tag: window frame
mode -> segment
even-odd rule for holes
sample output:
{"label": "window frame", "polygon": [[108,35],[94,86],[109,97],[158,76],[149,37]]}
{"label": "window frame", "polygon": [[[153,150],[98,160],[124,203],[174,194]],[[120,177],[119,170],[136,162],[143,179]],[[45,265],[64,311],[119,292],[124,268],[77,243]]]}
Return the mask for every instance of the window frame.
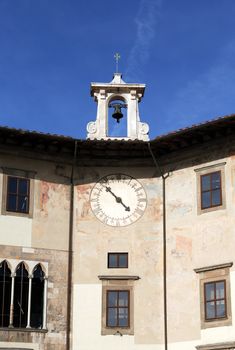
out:
{"label": "window frame", "polygon": [[[232,318],[231,299],[230,276],[230,269],[233,263],[228,263],[193,269],[199,275],[200,291],[200,305],[201,325],[201,329],[205,329],[207,328],[227,326],[232,325]],[[215,318],[211,319],[206,319],[206,309],[205,286],[206,282],[207,283],[215,282],[225,281],[225,285],[226,311],[226,317]]]}
{"label": "window frame", "polygon": [[[126,252],[108,252],[107,261],[107,267],[110,269],[115,269],[115,268],[119,269],[128,268],[128,253]],[[113,256],[111,255],[116,255],[117,257],[116,256],[117,261],[117,265],[115,266],[110,266],[109,260],[110,256]],[[126,257],[126,266],[120,266],[120,255],[125,255]]]}
{"label": "window frame", "polygon": [[[219,171],[208,172],[210,173],[200,175],[200,184],[201,206],[201,210],[209,209],[224,205],[223,204],[222,193],[222,179],[221,170],[217,170]],[[219,180],[220,187],[217,189],[213,189],[212,186],[212,175],[214,174],[218,174],[220,175]],[[220,200],[219,204],[212,205],[212,197],[213,191],[217,191],[215,190],[219,190],[220,196]],[[203,186],[202,181],[204,176],[210,176],[210,189],[208,190],[203,190]],[[210,194],[210,205],[207,207],[203,207],[203,194],[209,192]]]}
{"label": "window frame", "polygon": [[[207,282],[204,282],[204,303],[205,311],[204,309],[205,320],[206,322],[218,320],[227,318],[227,308],[226,289],[226,281],[224,278],[223,280],[219,280]],[[217,314],[217,311],[216,302],[223,300],[224,300],[225,306],[225,315],[221,317],[220,318]],[[208,285],[213,283],[214,287],[215,298],[213,299],[208,300],[206,297],[206,285]],[[216,298],[216,284],[223,282],[224,286],[224,298]],[[210,303],[208,302],[212,302],[214,303],[215,313],[215,317],[212,318],[208,318],[207,315],[207,303]]]}
{"label": "window frame", "polygon": [[[11,278],[10,303],[11,301],[9,312],[9,322],[8,326],[0,326],[0,331],[10,330],[18,331],[22,331],[29,330],[33,332],[47,332],[47,303],[48,281],[48,267],[47,263],[38,261],[21,260],[9,259],[0,258],[0,263],[6,262],[11,273]],[[37,269],[41,269],[42,273],[43,282],[41,288],[41,296],[42,302],[40,311],[41,323],[38,327],[32,326],[33,316],[32,298],[34,292],[32,286],[34,278],[38,278],[34,274]],[[20,271],[20,276],[22,271],[18,269],[22,267],[22,265],[27,274],[27,277],[25,277],[27,280],[26,298],[27,300],[25,304],[26,308],[26,323],[21,321],[17,325],[17,319],[16,304],[18,304],[17,293],[17,289],[22,291],[24,281],[21,277],[17,287],[16,285],[17,271]]]}
{"label": "window frame", "polygon": [[[134,335],[134,283],[136,279],[128,279],[128,275],[126,280],[109,279],[109,277],[102,279],[102,306],[101,329],[101,335],[112,335],[116,334],[127,335]],[[129,326],[127,327],[116,326],[114,327],[107,326],[107,291],[118,291],[116,290],[123,291],[129,291]]]}
{"label": "window frame", "polygon": [[[6,203],[6,210],[7,212],[11,212],[25,214],[29,214],[30,202],[30,179],[23,177],[8,175],[7,178],[7,184]],[[26,181],[27,187],[27,193],[24,195],[27,198],[26,211],[23,211],[19,210],[19,198],[22,197],[24,197],[19,192],[19,185],[21,180],[22,180]],[[16,209],[14,210],[7,209],[9,208],[9,198],[11,195],[16,197]],[[16,192],[11,192],[9,188],[10,186],[10,181],[11,179],[15,179],[16,181]]]}
{"label": "window frame", "polygon": [[[121,329],[129,328],[130,326],[130,290],[124,289],[126,290],[120,289],[115,290],[111,289],[107,289],[106,292],[106,327],[109,328],[123,328]],[[118,312],[120,308],[124,308],[128,310],[128,322],[127,326],[120,326],[119,323],[119,312]],[[117,309],[117,316],[118,314],[117,321],[118,325],[112,326],[108,325],[109,316],[108,318],[109,309]],[[117,297],[118,302],[117,306],[109,306],[108,301],[108,296],[110,292],[114,292],[118,293],[118,299]],[[123,292],[127,292],[128,300],[128,305],[127,307],[121,306],[119,306],[119,294]]]}
{"label": "window frame", "polygon": [[[36,173],[37,172],[19,169],[7,168],[3,167],[2,169],[3,175],[2,197],[2,203],[1,214],[4,215],[26,217],[32,218],[33,217],[34,189],[34,180]],[[13,177],[21,179],[25,179],[29,181],[28,186],[29,184],[28,199],[28,212],[15,211],[11,211],[7,210],[8,192],[8,178]]]}
{"label": "window frame", "polygon": [[[219,163],[206,166],[201,168],[195,169],[194,170],[196,174],[196,183],[197,203],[197,214],[199,215],[213,211],[224,209],[226,209],[226,201],[225,180],[225,166],[226,162],[222,162],[224,163]],[[220,172],[220,196],[221,204],[219,205],[214,205],[209,207],[203,208],[202,205],[202,176],[212,174],[217,172]]]}

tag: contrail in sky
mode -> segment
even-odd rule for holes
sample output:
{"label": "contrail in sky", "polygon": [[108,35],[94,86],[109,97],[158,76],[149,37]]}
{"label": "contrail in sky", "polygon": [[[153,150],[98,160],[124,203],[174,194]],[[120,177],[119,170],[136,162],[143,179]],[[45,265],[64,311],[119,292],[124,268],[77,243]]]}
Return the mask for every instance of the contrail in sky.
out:
{"label": "contrail in sky", "polygon": [[151,42],[155,35],[155,30],[156,24],[160,15],[160,11],[162,0],[141,0],[139,8],[135,19],[136,27],[136,37],[133,45],[131,48],[129,56],[127,62],[127,67],[125,75],[128,81],[132,81],[132,82],[140,80],[141,73],[143,65],[147,63],[150,53]]}

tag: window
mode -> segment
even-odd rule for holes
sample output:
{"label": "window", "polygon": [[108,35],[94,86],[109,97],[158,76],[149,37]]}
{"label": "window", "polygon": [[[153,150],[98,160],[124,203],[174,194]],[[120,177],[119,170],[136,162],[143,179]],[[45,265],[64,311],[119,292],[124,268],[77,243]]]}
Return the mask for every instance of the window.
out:
{"label": "window", "polygon": [[2,215],[9,215],[20,216],[33,217],[33,208],[34,186],[34,182],[35,172],[16,169],[6,168],[2,168],[4,174],[3,178]]}
{"label": "window", "polygon": [[128,253],[108,253],[108,268],[128,268]]}
{"label": "window", "polygon": [[205,213],[226,208],[225,182],[225,161],[224,163],[209,165],[202,168],[195,169],[197,177],[197,211],[199,215]]}
{"label": "window", "polygon": [[0,327],[6,327],[9,325],[10,319],[9,321],[10,311],[11,291],[11,272],[8,265],[6,261],[3,261],[0,265],[0,301],[1,303],[0,308],[1,306],[0,313]]}
{"label": "window", "polygon": [[205,175],[201,175],[201,209],[204,209],[218,206],[222,205],[221,181],[221,171],[217,171],[217,172],[210,173]]}
{"label": "window", "polygon": [[46,328],[46,302],[47,280],[43,271],[41,264],[36,264],[31,274],[29,274],[27,266],[24,262],[20,262],[16,267],[12,274],[8,264],[5,260],[0,263],[0,321],[0,327],[44,329]]}
{"label": "window", "polygon": [[44,288],[44,283],[45,277],[44,273],[40,264],[39,264],[34,268],[32,281],[31,302],[31,311],[30,326],[33,328],[43,328],[43,316]]}
{"label": "window", "polygon": [[22,178],[16,177],[8,176],[7,181],[7,196],[6,207],[6,211],[24,213],[28,213],[29,211],[29,201],[30,183],[29,179]]}
{"label": "window", "polygon": [[112,335],[117,334],[134,335],[134,287],[135,281],[139,280],[139,276],[135,276],[111,275],[107,276],[103,275],[97,276],[102,282],[102,322],[101,335]]}
{"label": "window", "polygon": [[200,281],[200,295],[201,317],[201,329],[216,327],[227,326],[232,324],[231,306],[230,283],[230,268],[234,263],[227,263],[225,264],[216,265],[195,269],[194,272],[199,273]]}
{"label": "window", "polygon": [[205,319],[208,320],[212,320],[226,317],[226,284],[224,280],[223,281],[219,281],[206,283],[204,284],[205,306]]}
{"label": "window", "polygon": [[127,290],[107,290],[107,309],[106,326],[109,327],[129,327],[129,296],[130,292]]}
{"label": "window", "polygon": [[29,289],[29,278],[28,273],[25,267],[25,265],[22,261],[18,266],[16,270],[16,273],[14,289],[14,299],[13,306],[14,304],[13,322],[13,326],[17,328],[26,328],[27,324],[28,303]]}

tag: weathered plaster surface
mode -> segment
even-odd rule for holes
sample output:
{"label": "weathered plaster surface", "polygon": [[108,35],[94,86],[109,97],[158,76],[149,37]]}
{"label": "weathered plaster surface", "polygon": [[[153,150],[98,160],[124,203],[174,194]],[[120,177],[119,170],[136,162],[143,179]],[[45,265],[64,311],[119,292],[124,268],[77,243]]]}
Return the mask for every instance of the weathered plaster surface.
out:
{"label": "weathered plaster surface", "polygon": [[69,212],[69,186],[45,181],[36,181],[35,186],[35,200],[34,217],[32,229],[32,246],[55,249],[67,249],[68,245]]}
{"label": "weathered plaster surface", "polygon": [[[26,216],[22,217],[11,215],[0,215],[0,244],[57,249],[67,250],[68,246],[69,209],[70,202],[69,171],[64,167],[59,167],[59,172],[57,165],[50,162],[31,160],[26,162],[24,158],[18,157],[9,157],[5,155],[0,155],[1,166],[16,169],[26,170],[35,172],[35,179],[31,179],[34,183],[34,198],[30,198],[33,203],[33,215],[32,219]],[[0,169],[0,209],[2,206],[2,195],[3,175]]]}
{"label": "weathered plaster surface", "polygon": [[[166,181],[167,235],[167,268],[168,336],[170,349],[195,349],[196,345],[215,342],[233,340],[232,335],[235,331],[234,326],[216,328],[201,330],[200,309],[199,276],[194,272],[195,267],[200,267],[233,261],[234,255],[235,237],[234,233],[235,221],[233,213],[235,202],[235,160],[221,158],[218,162],[226,162],[225,171],[226,208],[199,215],[197,211],[197,192],[195,166],[191,166],[171,172]],[[80,298],[88,292],[88,285],[92,289],[102,288],[101,282],[96,279],[98,275],[110,274],[107,264],[107,253],[111,251],[124,251],[129,253],[129,268],[123,270],[113,269],[112,274],[138,275],[141,279],[135,282],[134,289],[135,306],[134,319],[134,345],[127,345],[123,342],[122,348],[130,348],[143,345],[150,349],[152,344],[160,347],[163,343],[163,326],[162,245],[162,205],[161,178],[152,178],[151,170],[125,169],[119,168],[117,172],[125,173],[137,177],[144,187],[148,198],[148,207],[142,218],[131,226],[119,228],[111,228],[99,222],[93,215],[89,207],[89,192],[97,179],[113,171],[113,169],[95,169],[96,177],[85,183],[86,170],[81,170],[83,179],[76,189],[75,204],[80,197],[80,204],[76,204],[75,217],[74,245],[75,249],[74,260],[74,283],[78,289],[82,288]],[[101,306],[98,304],[94,307],[99,315],[95,322],[96,331],[100,331]],[[101,348],[105,348],[108,336],[96,336]],[[231,289],[234,289],[235,278],[231,268]],[[84,348],[91,346],[90,340],[84,341]],[[208,160],[202,166],[217,164]],[[75,293],[74,298],[75,305],[79,294]],[[75,348],[78,341],[75,336],[74,341]],[[232,305],[232,317],[234,314],[234,305]],[[74,327],[79,322],[74,319]]]}

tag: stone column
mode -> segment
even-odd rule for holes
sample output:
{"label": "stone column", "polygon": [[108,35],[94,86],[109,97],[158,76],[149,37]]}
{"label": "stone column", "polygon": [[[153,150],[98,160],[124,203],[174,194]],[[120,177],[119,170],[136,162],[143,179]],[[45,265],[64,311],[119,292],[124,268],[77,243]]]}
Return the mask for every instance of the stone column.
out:
{"label": "stone column", "polygon": [[98,139],[107,137],[108,127],[108,109],[107,102],[106,91],[102,89],[101,89],[97,98],[98,103],[97,110],[97,136],[96,136]]}
{"label": "stone column", "polygon": [[26,328],[31,328],[30,325],[31,309],[31,302],[32,286],[32,280],[33,276],[31,275],[29,275],[29,282],[28,297],[28,305],[27,320],[27,324]]}
{"label": "stone column", "polygon": [[48,279],[46,276],[44,279],[44,287],[43,304],[43,327],[41,328],[46,329],[47,315],[47,289]]}
{"label": "stone column", "polygon": [[11,286],[11,294],[10,311],[10,316],[9,327],[13,328],[13,323],[14,307],[14,290],[15,278],[15,274],[12,274],[11,277],[12,281]]}
{"label": "stone column", "polygon": [[137,121],[139,120],[138,101],[136,94],[136,90],[131,90],[130,92],[130,96],[127,96],[128,100],[127,120],[127,134],[128,138],[135,139],[137,138]]}

